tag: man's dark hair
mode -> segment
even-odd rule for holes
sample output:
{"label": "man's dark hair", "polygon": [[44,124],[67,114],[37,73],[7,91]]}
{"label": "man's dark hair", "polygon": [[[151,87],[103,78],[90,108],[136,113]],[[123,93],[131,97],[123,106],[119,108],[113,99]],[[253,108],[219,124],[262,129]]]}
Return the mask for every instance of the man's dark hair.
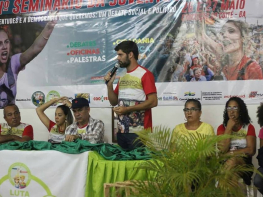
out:
{"label": "man's dark hair", "polygon": [[258,123],[260,126],[261,128],[263,125],[263,103],[261,103],[257,110]]}
{"label": "man's dark hair", "polygon": [[224,121],[223,119],[223,125],[226,126],[229,119],[227,111],[227,107],[230,101],[234,101],[238,103],[239,111],[239,119],[244,126],[250,124],[251,120],[248,113],[247,107],[243,100],[241,98],[237,97],[231,97],[227,102],[225,106],[223,117]]}
{"label": "man's dark hair", "polygon": [[189,99],[185,102],[185,106],[186,108],[186,104],[191,102],[194,103],[195,106],[200,109],[201,112],[202,107],[200,101],[199,101],[195,99]]}
{"label": "man's dark hair", "polygon": [[120,43],[113,49],[116,51],[122,50],[124,53],[128,55],[131,51],[134,55],[134,57],[137,61],[138,59],[139,53],[137,44],[135,42],[131,41],[124,41]]}

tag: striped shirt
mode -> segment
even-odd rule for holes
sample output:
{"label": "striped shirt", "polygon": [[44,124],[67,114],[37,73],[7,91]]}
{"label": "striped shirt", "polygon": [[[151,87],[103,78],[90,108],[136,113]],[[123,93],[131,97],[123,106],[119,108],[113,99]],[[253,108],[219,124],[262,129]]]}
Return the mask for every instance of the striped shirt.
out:
{"label": "striped shirt", "polygon": [[89,122],[87,126],[80,128],[78,126],[76,122],[75,122],[67,127],[65,133],[65,135],[80,135],[82,140],[86,140],[93,144],[99,143],[103,143],[104,141],[104,123],[100,120],[94,119],[91,117],[89,117]]}

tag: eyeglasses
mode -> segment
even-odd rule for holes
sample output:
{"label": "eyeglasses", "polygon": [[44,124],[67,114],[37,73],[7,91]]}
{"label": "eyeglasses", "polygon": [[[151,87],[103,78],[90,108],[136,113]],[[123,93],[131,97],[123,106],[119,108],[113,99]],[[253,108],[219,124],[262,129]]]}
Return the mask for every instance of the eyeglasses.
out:
{"label": "eyeglasses", "polygon": [[238,111],[239,108],[236,106],[232,106],[234,107],[228,107],[226,108],[228,112],[229,111]]}
{"label": "eyeglasses", "polygon": [[198,108],[184,108],[183,110],[185,113],[190,112],[201,110]]}

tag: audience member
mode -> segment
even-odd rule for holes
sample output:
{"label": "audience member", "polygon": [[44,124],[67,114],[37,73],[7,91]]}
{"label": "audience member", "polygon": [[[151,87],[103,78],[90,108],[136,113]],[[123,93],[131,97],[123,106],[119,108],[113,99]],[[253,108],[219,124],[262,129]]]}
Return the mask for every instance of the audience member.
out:
{"label": "audience member", "polygon": [[194,77],[194,71],[193,73],[194,69],[199,68],[201,68],[199,69],[203,72],[201,73],[203,77],[204,75],[205,77],[205,74],[203,70],[202,71],[202,66],[199,61],[199,56],[198,55],[194,55],[190,58],[192,58],[192,61],[193,63],[190,68],[190,73],[191,77]]}
{"label": "audience member", "polygon": [[[258,156],[257,157],[259,166],[258,171],[263,174],[263,103],[261,103],[261,104],[258,108],[257,112],[258,122],[261,128],[259,132],[258,138],[259,137],[260,139],[260,148],[258,152]],[[262,195],[263,193],[263,178],[258,174],[256,174],[254,178],[254,186],[258,188],[258,190]]]}
{"label": "audience member", "polygon": [[104,141],[104,123],[100,120],[93,119],[90,115],[90,109],[88,100],[84,98],[77,98],[72,100],[72,108],[75,119],[75,122],[66,128],[65,135],[66,135],[65,140],[66,141],[73,141],[78,138],[89,141],[89,142],[94,144],[97,143],[103,143]]}
{"label": "audience member", "polygon": [[194,76],[191,80],[191,82],[206,81],[207,81],[206,77],[202,75],[201,74],[201,68],[194,68],[193,72]]}
{"label": "audience member", "polygon": [[[67,127],[73,123],[73,117],[69,107],[71,106],[71,104],[68,100],[67,97],[62,97],[60,98],[56,98],[51,100],[44,104],[39,106],[36,110],[37,114],[41,121],[46,127],[50,133],[49,132],[49,137],[48,141],[52,143],[61,143],[65,138],[65,131]],[[60,102],[64,102],[66,104],[64,105],[60,105],[56,108],[55,115],[55,122],[51,121],[44,112],[46,109],[55,104]]]}
{"label": "audience member", "polygon": [[188,99],[185,104],[184,109],[183,109],[186,120],[186,122],[184,123],[182,123],[176,126],[173,131],[173,136],[178,135],[176,134],[184,135],[195,134],[200,133],[198,134],[209,135],[215,135],[213,127],[209,124],[200,121],[201,115],[202,113],[201,104],[198,100],[194,99]]}
{"label": "audience member", "polygon": [[19,109],[15,104],[11,104],[6,106],[5,106],[3,111],[4,115],[4,119],[6,120],[6,123],[1,123],[0,126],[0,143],[3,143],[13,141],[18,141],[22,142],[26,141],[33,140],[33,127],[30,125],[25,123],[21,123],[21,118]]}
{"label": "audience member", "polygon": [[[218,147],[222,153],[236,155],[242,157],[234,157],[226,161],[225,164],[226,169],[234,168],[239,165],[247,164],[248,165],[252,165],[252,157],[255,153],[256,149],[256,138],[254,125],[250,124],[251,120],[248,113],[247,106],[241,98],[237,97],[232,97],[226,102],[223,118],[224,116],[223,124],[218,127],[217,131],[217,135],[227,134],[235,136],[236,138],[227,139],[221,142]],[[243,180],[246,185],[251,185],[251,177],[253,173],[252,173],[247,173],[242,175]]]}

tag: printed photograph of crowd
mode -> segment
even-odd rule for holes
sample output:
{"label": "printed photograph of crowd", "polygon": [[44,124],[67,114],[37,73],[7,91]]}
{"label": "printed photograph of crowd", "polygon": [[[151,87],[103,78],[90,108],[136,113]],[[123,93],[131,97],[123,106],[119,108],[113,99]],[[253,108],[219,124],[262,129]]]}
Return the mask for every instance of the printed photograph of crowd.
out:
{"label": "printed photograph of crowd", "polygon": [[170,32],[158,47],[158,60],[153,71],[158,82],[188,82],[207,81],[230,80],[262,80],[263,78],[262,72],[263,68],[263,49],[262,45],[263,41],[263,25],[259,25],[259,21],[254,24],[250,24],[243,19],[237,19],[219,20],[215,19],[211,22],[206,20],[200,21],[183,21],[174,33]]}
{"label": "printed photograph of crowd", "polygon": [[[144,127],[144,122],[145,112],[143,111],[135,111],[125,115],[120,115],[118,116],[115,112],[114,115],[114,121],[113,126],[114,124],[113,133],[113,141],[117,141],[117,133],[134,133],[134,130],[139,129],[137,128],[143,129]],[[118,106],[126,106],[126,107],[131,105],[134,103],[136,105],[140,103],[139,101],[129,100],[120,100]]]}

